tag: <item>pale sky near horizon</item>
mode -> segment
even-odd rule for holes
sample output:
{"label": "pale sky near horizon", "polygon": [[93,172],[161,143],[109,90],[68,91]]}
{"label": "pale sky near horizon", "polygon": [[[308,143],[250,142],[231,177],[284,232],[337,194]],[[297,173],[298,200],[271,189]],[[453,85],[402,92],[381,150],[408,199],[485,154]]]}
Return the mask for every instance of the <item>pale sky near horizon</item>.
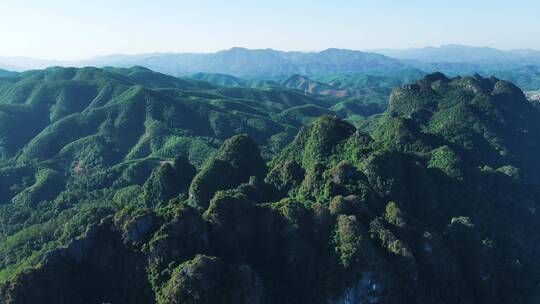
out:
{"label": "pale sky near horizon", "polygon": [[403,48],[433,46],[455,43],[476,46],[486,46],[504,49],[529,48],[540,49],[540,0],[455,0],[450,2],[435,0],[326,0],[255,1],[239,0],[220,1],[214,0],[178,1],[168,0],[102,0],[84,1],[62,0],[0,0],[0,56],[20,56],[64,60],[74,60],[116,53],[130,54],[154,52],[212,52],[237,46],[251,48],[266,48],[307,51],[320,50],[332,47],[362,50],[384,48]]}

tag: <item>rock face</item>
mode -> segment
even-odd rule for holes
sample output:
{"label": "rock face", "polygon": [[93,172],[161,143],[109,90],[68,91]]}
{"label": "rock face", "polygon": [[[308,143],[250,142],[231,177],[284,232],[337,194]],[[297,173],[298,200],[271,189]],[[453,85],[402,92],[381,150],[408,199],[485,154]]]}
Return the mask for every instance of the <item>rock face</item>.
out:
{"label": "rock face", "polygon": [[383,286],[374,279],[374,274],[371,272],[366,272],[361,275],[361,279],[357,283],[356,285],[351,288],[347,289],[343,295],[338,299],[328,302],[334,304],[368,304],[385,303],[382,296],[383,292]]}
{"label": "rock face", "polygon": [[[360,130],[336,117],[324,116],[303,127],[294,140],[266,165],[256,144],[246,135],[237,135],[226,141],[198,172],[185,159],[156,166],[142,182],[129,184],[131,167],[114,176],[123,176],[124,187],[67,193],[50,202],[37,204],[43,218],[57,213],[61,226],[41,222],[37,233],[28,222],[21,223],[23,232],[8,236],[1,245],[0,302],[8,304],[29,303],[321,303],[350,304],[373,303],[469,303],[473,304],[514,303],[536,304],[540,298],[540,255],[539,180],[540,114],[513,85],[498,80],[475,77],[449,79],[441,74],[433,74],[416,83],[396,88],[387,113],[364,122]],[[12,170],[14,185],[21,184],[28,172]],[[22,217],[29,206],[22,204],[16,209],[1,209]],[[74,209],[79,199],[93,203]],[[0,222],[5,232],[9,222]],[[11,189],[2,189],[7,197]]]}
{"label": "rock face", "polygon": [[170,280],[166,284],[162,290],[159,299],[160,303],[174,304],[189,303],[203,303],[207,304],[216,303],[235,303],[256,304],[263,303],[264,296],[262,282],[258,276],[247,265],[231,266],[224,263],[218,258],[198,255],[194,259],[184,263],[174,270]]}
{"label": "rock face", "polygon": [[3,286],[0,292],[2,303],[51,303],[153,303],[153,296],[150,285],[146,277],[144,257],[133,251],[121,241],[119,234],[111,230],[111,220],[95,227],[91,227],[82,238],[72,241],[66,248],[60,248],[47,252],[40,267],[20,275],[17,279]]}

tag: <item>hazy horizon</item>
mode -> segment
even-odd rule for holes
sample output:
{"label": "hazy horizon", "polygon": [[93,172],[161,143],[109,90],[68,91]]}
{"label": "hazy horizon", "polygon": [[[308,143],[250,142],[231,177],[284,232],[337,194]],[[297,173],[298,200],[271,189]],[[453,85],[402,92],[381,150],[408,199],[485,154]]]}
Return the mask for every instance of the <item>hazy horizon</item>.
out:
{"label": "hazy horizon", "polygon": [[376,1],[358,1],[340,0],[329,3],[307,1],[258,3],[242,0],[236,0],[223,3],[213,0],[204,0],[195,2],[162,0],[154,2],[120,0],[111,3],[103,0],[75,4],[66,0],[41,1],[37,0],[24,0],[0,4],[0,34],[2,38],[1,57],[26,57],[50,60],[73,61],[114,54],[171,53],[210,53],[235,47],[243,47],[251,49],[264,49],[269,48],[286,51],[318,51],[330,48],[361,50],[419,48],[452,44],[501,49],[540,49],[540,41],[532,37],[540,37],[540,21],[536,14],[540,9],[540,2],[531,0],[522,0],[519,5],[502,0],[469,2],[461,0],[449,4],[420,0],[397,3],[388,0]]}
{"label": "hazy horizon", "polygon": [[269,47],[265,48],[252,48],[241,46],[233,46],[222,49],[207,51],[156,51],[140,53],[118,53],[98,54],[88,57],[71,59],[55,58],[50,58],[31,56],[7,55],[0,55],[3,58],[11,58],[30,59],[47,61],[70,62],[77,62],[111,56],[132,56],[154,54],[211,54],[223,51],[227,51],[236,48],[241,48],[251,50],[262,50],[266,49],[270,50],[286,52],[301,52],[305,53],[314,52],[321,52],[330,49],[343,49],[355,51],[368,52],[376,53],[383,50],[394,51],[414,50],[430,48],[442,48],[446,46],[458,46],[476,48],[485,48],[503,51],[510,51],[523,50],[540,51],[540,49],[528,48],[516,48],[502,49],[489,46],[477,46],[454,43],[446,43],[448,44],[434,45],[430,45],[419,47],[397,48],[387,48],[365,49],[353,49],[330,47],[322,49],[310,50],[278,49]]}

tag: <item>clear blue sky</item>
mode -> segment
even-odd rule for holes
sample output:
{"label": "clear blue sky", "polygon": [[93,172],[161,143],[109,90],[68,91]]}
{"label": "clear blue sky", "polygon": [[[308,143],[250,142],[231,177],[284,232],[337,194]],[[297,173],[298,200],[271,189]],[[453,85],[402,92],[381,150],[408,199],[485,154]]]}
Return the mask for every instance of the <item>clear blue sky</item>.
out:
{"label": "clear blue sky", "polygon": [[287,0],[260,1],[232,0],[196,0],[190,1],[176,0],[88,0],[7,0],[0,2],[0,56],[27,56],[54,59],[78,59],[114,53],[173,52],[209,52],[237,46],[252,48],[271,48],[285,50],[320,50],[331,47],[365,50],[379,48],[403,48],[456,43],[477,46],[489,46],[503,49],[522,48],[540,49],[540,0],[456,0],[450,1],[428,0]]}

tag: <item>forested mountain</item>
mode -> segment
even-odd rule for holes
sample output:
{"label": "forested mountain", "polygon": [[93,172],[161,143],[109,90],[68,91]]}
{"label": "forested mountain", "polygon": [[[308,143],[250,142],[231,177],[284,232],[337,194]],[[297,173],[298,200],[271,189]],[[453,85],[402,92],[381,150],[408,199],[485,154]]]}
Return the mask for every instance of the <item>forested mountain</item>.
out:
{"label": "forested mountain", "polygon": [[0,76],[0,302],[8,304],[31,303],[337,303],[538,303],[540,299],[540,219],[537,211],[540,204],[540,109],[529,102],[518,87],[496,78],[468,77],[448,78],[439,72],[408,83],[395,82],[385,113],[349,123],[361,101],[302,93],[312,84],[325,83],[334,87],[386,82],[388,78],[331,77],[310,79],[298,77],[281,82],[247,88],[245,80],[224,75],[198,74],[198,80],[168,76],[140,67],[128,68],[52,68]]}
{"label": "forested mountain", "polygon": [[326,99],[328,104],[333,104],[330,109],[340,117],[344,117],[352,122],[360,120],[368,116],[381,113],[386,109],[390,93],[395,86],[420,79],[426,74],[422,71],[414,69],[408,69],[389,72],[373,72],[369,74],[352,74],[322,75],[311,78],[297,74],[291,76],[273,77],[271,79],[259,78],[243,79],[224,74],[199,73],[186,77],[190,79],[209,81],[217,85],[236,88],[241,87],[272,89],[290,89],[319,98]]}
{"label": "forested mountain", "polygon": [[312,117],[333,113],[330,109],[337,101],[324,99],[319,99],[281,88],[258,89],[221,87],[205,82],[177,78],[153,72],[144,68],[136,67],[129,69],[108,68],[104,69],[88,68],[53,68],[16,74],[0,78],[0,112],[2,116],[0,155],[3,159],[18,163],[36,159],[44,160],[50,157],[71,158],[73,153],[86,154],[80,150],[102,147],[103,151],[92,151],[92,157],[102,153],[102,161],[110,165],[122,160],[142,158],[150,156],[171,157],[165,149],[173,147],[191,147],[193,141],[199,143],[198,150],[192,152],[204,159],[203,151],[211,150],[223,140],[235,134],[245,133],[270,151],[282,146],[285,140],[293,136],[297,128]]}
{"label": "forested mountain", "polygon": [[17,73],[9,71],[1,69],[0,70],[0,77],[15,75]]}

